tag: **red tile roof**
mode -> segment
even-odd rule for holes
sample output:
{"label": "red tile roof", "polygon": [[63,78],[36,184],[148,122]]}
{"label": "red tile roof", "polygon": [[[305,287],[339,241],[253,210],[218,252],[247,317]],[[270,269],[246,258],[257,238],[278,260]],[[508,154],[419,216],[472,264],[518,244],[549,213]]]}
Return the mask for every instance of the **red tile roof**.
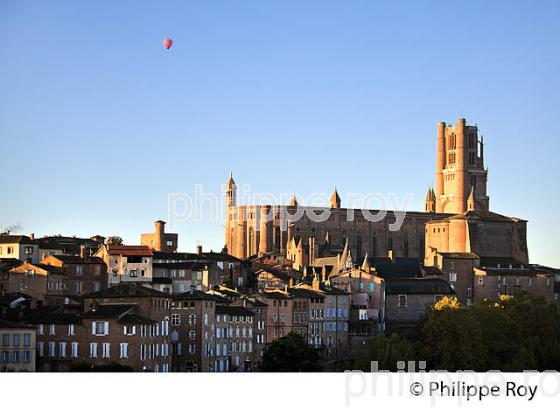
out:
{"label": "red tile roof", "polygon": [[147,246],[142,246],[112,245],[108,245],[108,251],[109,255],[133,256],[153,256],[152,250]]}

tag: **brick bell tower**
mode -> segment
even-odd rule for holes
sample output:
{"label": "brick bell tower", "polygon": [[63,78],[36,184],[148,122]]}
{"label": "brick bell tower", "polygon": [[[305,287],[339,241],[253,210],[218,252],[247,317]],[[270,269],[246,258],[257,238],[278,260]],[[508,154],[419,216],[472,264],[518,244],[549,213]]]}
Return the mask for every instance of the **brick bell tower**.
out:
{"label": "brick bell tower", "polygon": [[436,212],[440,213],[461,214],[471,210],[489,210],[489,198],[487,194],[487,177],[488,171],[484,167],[484,146],[483,137],[479,138],[477,126],[467,125],[466,120],[462,118],[457,121],[456,126],[448,125],[444,122],[438,123],[436,171]]}

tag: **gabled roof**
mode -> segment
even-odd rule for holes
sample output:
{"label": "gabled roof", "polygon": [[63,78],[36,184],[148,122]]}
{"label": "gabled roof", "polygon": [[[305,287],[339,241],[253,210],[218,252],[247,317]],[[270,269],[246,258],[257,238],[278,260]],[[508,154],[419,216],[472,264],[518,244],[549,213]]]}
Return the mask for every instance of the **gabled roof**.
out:
{"label": "gabled roof", "polygon": [[8,258],[4,259],[0,259],[0,272],[1,272],[7,271],[24,263],[21,260],[13,258]]}
{"label": "gabled roof", "polygon": [[261,294],[263,298],[272,299],[277,299],[284,300],[291,299],[290,296],[283,292],[272,290],[274,291],[265,291]]}
{"label": "gabled roof", "polygon": [[51,255],[51,257],[55,258],[60,261],[66,264],[104,264],[103,258],[95,257],[83,257],[76,255]]}
{"label": "gabled roof", "polygon": [[220,301],[223,299],[218,296],[211,294],[198,290],[193,290],[191,291],[172,295],[173,300],[177,300],[181,301],[186,300],[197,300],[216,301]]}
{"label": "gabled roof", "polygon": [[107,304],[109,305],[102,304],[82,314],[82,319],[104,319],[119,318],[128,313],[132,313],[136,307],[136,305],[126,304]]}
{"label": "gabled roof", "polygon": [[208,264],[192,261],[184,262],[162,263],[154,263],[153,266],[154,268],[163,269],[178,269],[198,271],[202,271],[208,268]]}
{"label": "gabled roof", "polygon": [[451,259],[479,259],[479,256],[474,253],[470,252],[438,252],[438,253],[446,258]]}
{"label": "gabled roof", "polygon": [[216,305],[215,313],[218,315],[221,314],[226,314],[230,316],[254,316],[255,314],[254,312],[242,306],[220,305]]}
{"label": "gabled roof", "polygon": [[463,214],[454,215],[447,218],[444,220],[455,220],[459,219],[474,220],[486,222],[525,222],[527,221],[517,218],[509,217],[489,211],[477,210],[471,210],[473,211],[468,211]]}
{"label": "gabled roof", "polygon": [[393,260],[388,257],[370,257],[368,260],[369,265],[375,269],[375,275],[385,279],[395,278],[420,277],[422,276],[419,259],[415,258],[404,258],[398,257]]}
{"label": "gabled roof", "polygon": [[93,299],[98,298],[124,298],[129,297],[133,298],[142,297],[163,297],[168,298],[171,296],[166,293],[134,283],[123,283],[105,289],[85,295],[83,297]]}
{"label": "gabled roof", "polygon": [[64,312],[55,310],[51,311],[46,310],[42,309],[39,309],[30,311],[26,314],[25,321],[31,324],[42,324],[46,325],[51,324],[81,324],[81,318],[78,312]]}
{"label": "gabled roof", "polygon": [[448,282],[438,278],[408,278],[406,279],[393,279],[385,281],[385,293],[388,295],[409,294],[432,294],[451,295],[456,293]]}
{"label": "gabled roof", "polygon": [[30,325],[14,322],[5,320],[0,318],[0,329],[34,329],[35,327]]}
{"label": "gabled roof", "polygon": [[[173,261],[170,263],[193,262],[205,263],[214,262],[240,263],[241,260],[229,254],[218,252],[204,252],[199,254],[197,253],[167,252],[153,251],[153,256],[154,260],[162,261]],[[162,263],[166,262],[159,262]]]}
{"label": "gabled roof", "polygon": [[23,235],[18,235],[0,234],[0,244],[9,244],[16,243],[21,244],[36,245],[37,243],[36,241],[31,239],[30,237]]}
{"label": "gabled roof", "polygon": [[481,257],[480,260],[480,267],[495,268],[499,267],[504,268],[511,266],[513,268],[527,267],[530,264],[521,262],[511,257]]}
{"label": "gabled roof", "polygon": [[291,296],[297,298],[315,298],[324,299],[325,295],[320,292],[309,289],[303,288],[289,288],[288,291]]}
{"label": "gabled roof", "polygon": [[109,255],[132,256],[153,256],[152,250],[147,246],[125,245],[107,245],[107,251]]}

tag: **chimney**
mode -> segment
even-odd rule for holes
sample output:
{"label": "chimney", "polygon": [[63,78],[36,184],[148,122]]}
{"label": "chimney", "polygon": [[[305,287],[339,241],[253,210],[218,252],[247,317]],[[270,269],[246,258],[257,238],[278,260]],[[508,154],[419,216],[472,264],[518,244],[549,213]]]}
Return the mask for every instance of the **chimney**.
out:
{"label": "chimney", "polygon": [[199,255],[201,255],[203,250],[202,245],[197,245],[196,248],[196,253]]}
{"label": "chimney", "polygon": [[81,244],[83,245],[80,245],[80,257],[83,258],[85,257],[85,245]]}
{"label": "chimney", "polygon": [[394,257],[393,250],[389,250],[388,253],[388,258],[392,261],[390,262],[394,262]]}
{"label": "chimney", "polygon": [[35,238],[34,233],[30,233],[29,236],[31,240],[34,240]]}

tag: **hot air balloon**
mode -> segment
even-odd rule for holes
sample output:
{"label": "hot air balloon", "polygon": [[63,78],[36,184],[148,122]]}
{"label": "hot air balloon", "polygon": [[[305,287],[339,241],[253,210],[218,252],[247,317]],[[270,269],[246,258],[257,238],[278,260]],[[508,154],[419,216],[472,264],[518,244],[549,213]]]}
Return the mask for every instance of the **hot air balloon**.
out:
{"label": "hot air balloon", "polygon": [[172,46],[173,45],[173,41],[169,38],[165,38],[163,41],[163,45],[165,49],[169,50]]}

